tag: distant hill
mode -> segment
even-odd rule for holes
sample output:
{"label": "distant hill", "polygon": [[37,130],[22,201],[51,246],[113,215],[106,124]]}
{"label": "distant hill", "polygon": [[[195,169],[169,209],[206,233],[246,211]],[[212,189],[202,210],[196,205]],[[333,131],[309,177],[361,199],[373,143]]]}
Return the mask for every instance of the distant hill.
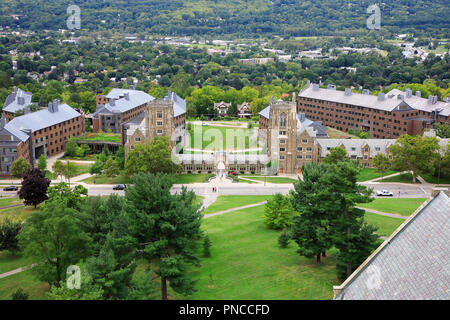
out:
{"label": "distant hill", "polygon": [[[66,29],[67,9],[68,5],[75,4],[81,8],[81,28],[89,30],[112,30],[133,33],[142,32],[165,35],[197,35],[204,36],[231,35],[245,38],[272,35],[293,36],[340,35],[355,35],[367,33],[366,20],[369,15],[367,8],[377,1],[371,0],[314,0],[310,1],[294,0],[68,0],[1,0],[0,5],[0,25],[35,30],[49,29],[53,30]],[[450,16],[448,8],[448,0],[379,0],[382,16],[382,30],[398,33],[404,33],[448,35],[450,27]]]}

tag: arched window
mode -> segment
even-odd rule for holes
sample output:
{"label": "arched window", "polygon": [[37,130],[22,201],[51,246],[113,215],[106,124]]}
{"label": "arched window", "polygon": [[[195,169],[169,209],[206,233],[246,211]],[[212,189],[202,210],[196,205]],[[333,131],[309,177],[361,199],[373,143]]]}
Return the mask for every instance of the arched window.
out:
{"label": "arched window", "polygon": [[286,127],[286,114],[284,113],[283,112],[280,116],[280,127]]}

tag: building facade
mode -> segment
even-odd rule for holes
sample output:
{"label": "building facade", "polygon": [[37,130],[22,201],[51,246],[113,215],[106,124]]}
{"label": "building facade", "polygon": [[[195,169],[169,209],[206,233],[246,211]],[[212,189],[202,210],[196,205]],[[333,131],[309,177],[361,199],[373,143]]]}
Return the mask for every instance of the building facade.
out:
{"label": "building facade", "polygon": [[66,104],[61,104],[59,100],[55,100],[49,104],[48,108],[31,113],[27,111],[23,116],[16,117],[8,122],[6,118],[2,118],[0,133],[0,161],[1,175],[5,176],[10,175],[11,166],[14,161],[21,157],[26,160],[33,166],[38,158],[42,155],[49,157],[60,153],[64,151],[66,143],[71,136],[79,137],[85,132],[85,122],[84,115]]}
{"label": "building facade", "polygon": [[223,117],[224,117],[227,115],[229,107],[230,108],[232,104],[233,103],[227,103],[223,101],[222,101],[218,103],[214,103],[214,109],[217,110],[218,116]]}
{"label": "building facade", "polygon": [[439,101],[436,96],[430,96],[426,99],[421,97],[420,91],[414,93],[409,89],[403,92],[395,88],[386,94],[380,93],[376,96],[370,95],[369,90],[363,90],[362,94],[354,93],[349,87],[344,91],[338,91],[335,86],[329,84],[327,88],[320,88],[318,84],[309,84],[298,94],[298,111],[305,113],[306,117],[316,121],[321,121],[325,125],[346,132],[350,129],[368,132],[373,138],[388,139],[395,139],[404,134],[416,135],[421,133],[424,129],[431,127],[433,123],[450,123],[450,103]]}
{"label": "building facade", "polygon": [[2,115],[7,121],[11,121],[15,116],[16,112],[27,109],[28,110],[35,103],[32,103],[32,92],[26,92],[15,86],[13,91],[6,99],[2,111]]}
{"label": "building facade", "polygon": [[142,91],[127,89],[119,89],[115,88],[107,95],[100,95],[96,97],[97,107],[96,112],[92,114],[92,124],[94,132],[105,132],[110,131],[114,133],[121,133],[123,124],[128,122],[138,116],[141,112],[145,110],[147,103],[155,99],[153,97]]}
{"label": "building facade", "polygon": [[149,142],[155,137],[160,136],[167,136],[172,146],[181,142],[185,134],[186,110],[186,102],[174,92],[169,91],[168,96],[161,99],[149,101],[146,105],[142,112],[125,124],[122,131],[122,135],[126,155],[137,144]]}

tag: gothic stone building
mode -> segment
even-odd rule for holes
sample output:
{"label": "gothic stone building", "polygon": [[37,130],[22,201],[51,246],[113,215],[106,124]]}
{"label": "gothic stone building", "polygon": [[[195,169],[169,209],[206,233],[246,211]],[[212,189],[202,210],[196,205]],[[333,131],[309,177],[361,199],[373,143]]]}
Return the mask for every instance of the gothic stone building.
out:
{"label": "gothic stone building", "polygon": [[186,109],[186,102],[173,92],[169,91],[168,96],[157,100],[152,100],[145,104],[145,108],[135,117],[124,125],[122,133],[126,154],[133,149],[136,144],[149,142],[156,136],[168,136],[172,146],[176,144],[181,143],[185,133]]}

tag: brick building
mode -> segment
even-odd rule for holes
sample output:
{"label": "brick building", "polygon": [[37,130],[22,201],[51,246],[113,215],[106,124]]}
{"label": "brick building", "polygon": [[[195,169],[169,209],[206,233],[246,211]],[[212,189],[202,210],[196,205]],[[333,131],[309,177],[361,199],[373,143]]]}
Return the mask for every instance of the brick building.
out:
{"label": "brick building", "polygon": [[4,103],[2,111],[2,115],[7,121],[11,121],[15,117],[15,113],[20,110],[24,110],[34,104],[32,102],[32,93],[23,91],[19,88],[14,87],[14,91],[7,97]]}
{"label": "brick building", "polygon": [[156,136],[165,136],[169,137],[172,146],[181,142],[185,134],[186,110],[186,102],[173,92],[169,91],[167,96],[161,99],[151,101],[146,104],[144,109],[139,114],[124,125],[122,134],[125,147],[126,155],[137,144],[151,141]]}
{"label": "brick building", "polygon": [[310,119],[320,121],[325,125],[345,132],[349,129],[364,131],[370,133],[371,137],[384,139],[391,138],[395,139],[404,134],[416,135],[421,133],[426,128],[430,128],[434,122],[445,123],[450,123],[450,103],[438,101],[436,96],[430,96],[426,99],[421,97],[420,90],[413,94],[410,88],[403,92],[395,88],[386,94],[380,93],[376,96],[370,95],[369,90],[363,90],[362,94],[353,93],[349,87],[344,91],[338,91],[335,86],[331,85],[326,88],[320,88],[318,84],[309,84],[299,93],[297,110],[304,113]]}
{"label": "brick building", "polygon": [[59,100],[55,100],[49,104],[48,108],[31,113],[27,110],[25,114],[15,118],[8,122],[6,118],[2,118],[0,132],[0,165],[1,175],[9,175],[12,162],[21,157],[33,165],[42,153],[47,157],[63,152],[67,141],[72,136],[80,136],[85,132],[84,119],[84,115],[75,110],[66,104],[61,104]]}
{"label": "brick building", "polygon": [[100,95],[96,97],[97,109],[92,115],[93,132],[106,132],[110,130],[114,133],[121,133],[123,124],[128,122],[138,116],[141,112],[145,110],[147,103],[155,99],[153,97],[142,91],[127,89],[119,89],[115,88],[107,95]]}

